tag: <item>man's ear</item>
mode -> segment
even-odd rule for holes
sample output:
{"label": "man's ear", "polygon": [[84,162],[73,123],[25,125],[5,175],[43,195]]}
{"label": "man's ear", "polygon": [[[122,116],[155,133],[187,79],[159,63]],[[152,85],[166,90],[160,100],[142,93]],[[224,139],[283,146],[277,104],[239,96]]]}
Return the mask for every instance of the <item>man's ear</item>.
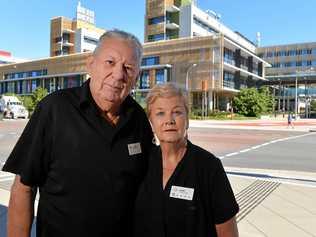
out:
{"label": "man's ear", "polygon": [[94,63],[94,57],[95,56],[92,55],[88,56],[88,57],[86,61],[86,66],[88,74],[91,75],[93,63]]}

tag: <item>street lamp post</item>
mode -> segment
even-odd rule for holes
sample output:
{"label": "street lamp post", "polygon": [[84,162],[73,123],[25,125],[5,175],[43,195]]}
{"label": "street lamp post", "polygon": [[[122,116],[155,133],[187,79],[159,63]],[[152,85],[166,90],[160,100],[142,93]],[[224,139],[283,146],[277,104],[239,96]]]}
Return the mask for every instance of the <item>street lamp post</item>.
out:
{"label": "street lamp post", "polygon": [[190,98],[189,83],[189,74],[192,69],[193,68],[197,66],[197,64],[195,63],[191,65],[190,65],[187,70],[186,75],[185,88],[187,92],[188,96],[188,97],[189,111],[191,107],[190,104]]}
{"label": "street lamp post", "polygon": [[298,103],[297,98],[297,90],[298,90],[297,86],[298,76],[296,72],[295,83],[295,120],[297,120],[297,110],[298,108],[297,101]]}
{"label": "street lamp post", "polygon": [[188,67],[186,75],[185,88],[187,91],[188,93],[189,89],[189,81],[188,83],[189,79],[189,73],[191,69],[197,66],[197,64],[195,63],[193,64]]}
{"label": "street lamp post", "polygon": [[298,70],[296,71],[295,84],[295,119],[297,119],[298,107],[298,94],[297,96],[298,90],[298,73],[300,72],[302,75],[302,72],[304,77],[304,74],[309,73],[311,77],[314,70],[314,67],[310,67],[309,69],[302,71],[298,71]]}

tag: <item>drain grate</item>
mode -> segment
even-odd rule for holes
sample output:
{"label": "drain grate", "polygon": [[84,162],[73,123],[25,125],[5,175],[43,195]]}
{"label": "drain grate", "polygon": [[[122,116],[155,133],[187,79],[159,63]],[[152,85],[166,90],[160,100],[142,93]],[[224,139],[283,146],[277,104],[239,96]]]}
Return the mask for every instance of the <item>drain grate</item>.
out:
{"label": "drain grate", "polygon": [[236,195],[236,199],[239,205],[240,209],[240,210],[236,217],[238,222],[240,221],[246,216],[256,207],[267,197],[281,184],[278,182],[274,182],[262,180],[257,180],[238,193]]}

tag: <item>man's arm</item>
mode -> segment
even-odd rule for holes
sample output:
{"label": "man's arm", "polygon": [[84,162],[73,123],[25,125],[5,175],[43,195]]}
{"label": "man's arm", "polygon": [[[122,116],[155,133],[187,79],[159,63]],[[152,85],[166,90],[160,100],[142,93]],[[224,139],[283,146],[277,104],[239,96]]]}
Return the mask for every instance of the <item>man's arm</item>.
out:
{"label": "man's arm", "polygon": [[237,237],[239,236],[238,231],[236,220],[236,218],[234,217],[229,220],[221,224],[216,224],[216,230],[218,237]]}
{"label": "man's arm", "polygon": [[11,188],[11,192],[8,211],[7,234],[8,237],[29,237],[34,213],[34,202],[35,196],[32,188],[21,183],[19,175],[16,175],[14,182]]}

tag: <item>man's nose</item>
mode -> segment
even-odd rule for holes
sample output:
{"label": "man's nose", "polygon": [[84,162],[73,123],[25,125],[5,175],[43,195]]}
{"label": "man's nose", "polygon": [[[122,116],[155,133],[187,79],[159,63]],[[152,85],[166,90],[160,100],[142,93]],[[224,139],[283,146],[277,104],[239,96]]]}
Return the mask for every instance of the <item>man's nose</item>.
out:
{"label": "man's nose", "polygon": [[117,79],[118,80],[124,80],[125,78],[125,74],[124,69],[122,64],[117,63],[113,68],[112,74],[113,78]]}

